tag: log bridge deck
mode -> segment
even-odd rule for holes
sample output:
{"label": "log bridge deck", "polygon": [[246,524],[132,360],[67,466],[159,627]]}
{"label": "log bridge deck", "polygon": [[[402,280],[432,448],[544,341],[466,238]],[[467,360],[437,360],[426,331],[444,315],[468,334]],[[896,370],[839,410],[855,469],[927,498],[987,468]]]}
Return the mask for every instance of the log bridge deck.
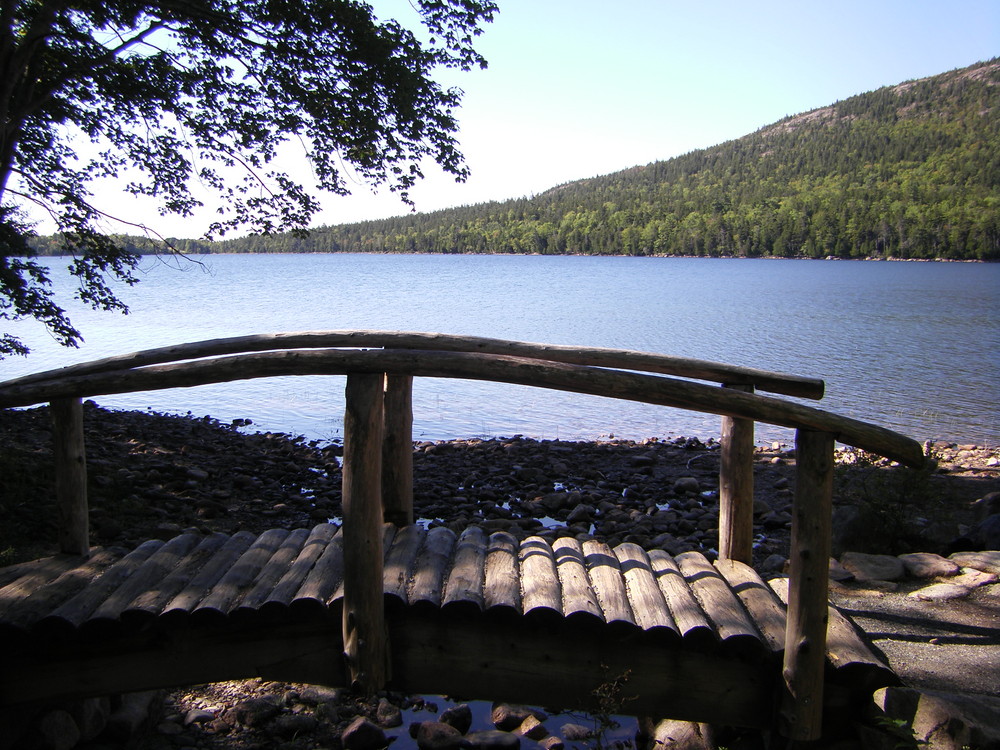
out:
{"label": "log bridge deck", "polygon": [[[57,491],[64,521],[60,555],[0,570],[0,704],[251,677],[507,700],[571,708],[594,707],[596,688],[625,673],[625,713],[777,729],[793,739],[815,739],[834,709],[848,707],[896,678],[826,599],[834,439],[916,466],[923,460],[920,444],[883,428],[752,392],[756,389],[819,398],[823,381],[643,353],[557,347],[435,334],[323,332],[245,337],[153,350],[0,383],[0,408],[49,401],[53,409]],[[458,536],[444,527],[426,531],[412,520],[411,388],[413,375],[486,379],[631,399],[723,414],[720,480],[720,560],[713,564],[696,552],[676,556],[626,543],[613,549],[595,540],[524,538],[470,527]],[[205,536],[184,534],[168,541],[147,541],[131,552],[89,547],[81,399],[85,396],[287,374],[347,374],[342,526]],[[764,583],[751,568],[753,420],[796,428],[797,461],[790,578]],[[723,389],[647,372],[722,381]]]}

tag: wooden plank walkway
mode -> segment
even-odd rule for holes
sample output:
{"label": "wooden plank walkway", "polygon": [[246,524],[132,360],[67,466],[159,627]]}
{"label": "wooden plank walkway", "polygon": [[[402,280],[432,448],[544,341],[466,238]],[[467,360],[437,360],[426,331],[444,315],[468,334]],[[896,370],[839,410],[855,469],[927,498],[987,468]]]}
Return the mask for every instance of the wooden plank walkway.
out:
{"label": "wooden plank walkway", "polygon": [[[765,727],[773,718],[778,695],[786,624],[780,584],[773,589],[748,566],[730,560],[713,564],[697,552],[672,556],[627,543],[613,548],[594,540],[525,538],[470,527],[458,535],[448,529],[384,525],[384,590],[390,647],[390,686],[403,691],[510,700],[570,708],[588,708],[600,683],[627,671],[626,693],[637,696],[622,709],[636,714]],[[320,524],[316,528],[204,536],[188,532],[168,541],[150,540],[131,551],[96,549],[88,560],[63,555],[0,570],[0,706],[32,700],[251,677],[346,685],[341,624],[344,583],[343,536],[335,525]],[[866,699],[875,687],[895,682],[893,672],[862,642],[849,622],[831,606],[827,648],[827,703]]]}

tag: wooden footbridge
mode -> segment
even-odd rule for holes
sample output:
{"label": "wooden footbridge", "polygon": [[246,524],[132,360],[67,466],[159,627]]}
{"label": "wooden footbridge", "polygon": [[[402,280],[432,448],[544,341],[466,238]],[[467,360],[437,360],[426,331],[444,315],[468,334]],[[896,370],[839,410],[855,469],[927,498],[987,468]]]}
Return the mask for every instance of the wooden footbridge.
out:
{"label": "wooden footbridge", "polygon": [[[264,335],[195,343],[127,355],[0,383],[0,408],[50,402],[53,412],[57,491],[63,516],[61,555],[0,570],[0,705],[250,677],[506,700],[583,709],[594,706],[596,688],[626,673],[624,713],[778,729],[794,739],[815,739],[837,708],[847,709],[896,678],[827,600],[834,440],[916,466],[924,460],[920,444],[886,429],[759,393],[755,389],[819,399],[823,381],[659,355],[429,334],[356,331]],[[697,552],[677,556],[624,543],[613,549],[596,540],[517,538],[505,532],[426,530],[412,522],[412,377],[418,376],[471,378],[574,391],[722,414],[719,562],[711,563]],[[343,477],[343,526],[212,535],[183,534],[168,541],[151,540],[130,551],[89,547],[82,397],[290,374],[347,374]],[[755,420],[796,429],[796,476],[789,580],[763,582],[748,564],[751,558],[753,430]],[[676,377],[723,383],[723,388]]]}

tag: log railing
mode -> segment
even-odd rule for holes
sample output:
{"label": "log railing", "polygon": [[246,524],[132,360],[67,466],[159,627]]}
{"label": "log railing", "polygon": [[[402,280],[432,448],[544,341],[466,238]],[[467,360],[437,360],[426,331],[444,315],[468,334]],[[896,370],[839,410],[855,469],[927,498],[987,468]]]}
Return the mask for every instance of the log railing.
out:
{"label": "log railing", "polygon": [[[82,398],[105,394],[152,390],[281,375],[347,375],[344,429],[343,498],[345,567],[344,624],[345,654],[353,681],[371,692],[383,686],[388,675],[386,630],[382,599],[382,520],[401,525],[412,523],[412,380],[414,376],[489,380],[619,398],[716,414],[723,416],[720,479],[720,557],[751,563],[753,424],[759,421],[795,429],[797,469],[790,560],[789,598],[784,662],[786,731],[792,739],[814,739],[820,734],[824,668],[834,440],[917,466],[924,459],[919,443],[887,429],[796,403],[757,394],[756,389],[817,399],[823,394],[823,381],[716,363],[619,350],[566,347],[469,337],[400,332],[343,331],[262,335],[202,342],[145,351],[0,382],[0,408],[51,402],[54,422],[57,489],[64,527],[60,542],[62,552],[85,555],[89,550]],[[714,381],[727,388],[668,377],[663,374]]]}

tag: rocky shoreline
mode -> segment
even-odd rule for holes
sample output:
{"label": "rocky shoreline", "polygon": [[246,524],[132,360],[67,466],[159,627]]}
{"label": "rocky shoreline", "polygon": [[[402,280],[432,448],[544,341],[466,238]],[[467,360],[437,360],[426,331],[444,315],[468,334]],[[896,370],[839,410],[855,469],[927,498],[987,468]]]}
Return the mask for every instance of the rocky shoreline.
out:
{"label": "rocky shoreline", "polygon": [[[689,438],[594,442],[542,441],[519,437],[417,443],[414,455],[414,508],[421,523],[459,530],[473,524],[519,536],[591,536],[613,545],[627,541],[677,554],[694,548],[713,557],[718,533],[718,442]],[[186,529],[227,532],[302,527],[340,519],[340,446],[280,434],[254,433],[248,419],[227,426],[212,419],[110,411],[88,403],[85,417],[93,540],[97,544],[131,547],[148,538],[169,538]],[[996,493],[1000,491],[1000,449],[937,443],[927,448],[937,465],[919,474],[850,451],[838,455],[835,548],[894,553],[991,548],[983,535],[996,534]],[[314,701],[316,688],[249,681],[191,688],[146,697],[158,721],[142,748],[304,748],[350,746],[343,733],[359,716],[385,731],[379,711],[413,710],[419,699],[386,695],[370,705],[335,690]],[[0,565],[50,554],[56,515],[52,500],[51,433],[45,409],[0,412],[0,501],[6,522],[0,536]],[[754,563],[765,575],[781,571],[787,556],[795,454],[784,444],[758,448],[755,458]],[[522,748],[539,746],[554,750],[562,743],[594,744],[578,730],[575,741],[549,728],[517,734]],[[423,706],[424,715],[410,721],[440,722],[441,716]],[[401,729],[395,736],[398,748],[418,740]],[[476,730],[492,730],[493,718],[480,717]],[[255,720],[254,705],[268,716]],[[94,750],[122,745],[89,744]]]}

